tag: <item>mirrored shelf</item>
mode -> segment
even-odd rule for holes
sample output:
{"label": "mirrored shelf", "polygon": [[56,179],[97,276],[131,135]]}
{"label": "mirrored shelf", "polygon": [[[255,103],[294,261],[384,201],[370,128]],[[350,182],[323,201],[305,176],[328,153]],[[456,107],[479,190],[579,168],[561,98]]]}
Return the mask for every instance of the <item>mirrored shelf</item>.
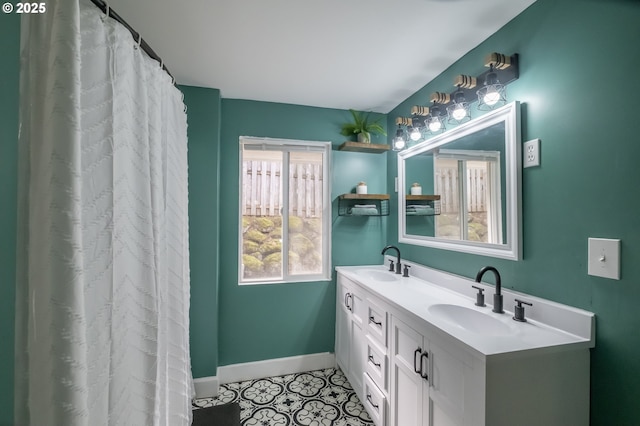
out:
{"label": "mirrored shelf", "polygon": [[430,216],[439,215],[441,212],[441,195],[406,195],[405,198],[406,202],[405,213],[408,216]]}

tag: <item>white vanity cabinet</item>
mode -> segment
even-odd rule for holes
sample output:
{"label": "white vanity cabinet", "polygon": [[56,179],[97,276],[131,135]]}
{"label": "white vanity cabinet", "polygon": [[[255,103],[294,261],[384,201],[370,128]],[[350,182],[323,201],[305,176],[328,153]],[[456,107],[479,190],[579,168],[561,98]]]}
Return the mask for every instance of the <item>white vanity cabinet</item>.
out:
{"label": "white vanity cabinet", "polygon": [[[524,323],[513,322],[511,314],[493,315],[490,308],[473,308],[474,299],[468,297],[462,298],[450,290],[444,291],[416,278],[402,279],[384,275],[384,269],[363,268],[340,267],[338,273],[336,340],[336,359],[377,426],[585,426],[589,424],[590,370],[590,350],[593,346],[594,314],[529,296],[536,307],[550,317],[559,318],[551,327],[534,320]],[[483,332],[482,326],[476,331],[463,330],[455,318],[444,321],[434,316],[432,306],[440,306],[444,303],[469,310],[480,309],[480,315],[487,315],[505,326]],[[443,277],[451,282],[462,278]],[[462,288],[472,284],[463,281]],[[567,324],[565,329],[557,325]]]}
{"label": "white vanity cabinet", "polygon": [[344,373],[359,397],[363,399],[363,376],[365,368],[365,361],[367,347],[364,330],[367,312],[363,292],[358,285],[343,276],[338,275],[338,284],[336,314],[336,326],[335,347],[336,361]]}
{"label": "white vanity cabinet", "polygon": [[392,317],[391,376],[390,424],[394,426],[450,426],[462,424],[464,409],[465,367],[452,353],[437,345],[419,332],[396,317]]}

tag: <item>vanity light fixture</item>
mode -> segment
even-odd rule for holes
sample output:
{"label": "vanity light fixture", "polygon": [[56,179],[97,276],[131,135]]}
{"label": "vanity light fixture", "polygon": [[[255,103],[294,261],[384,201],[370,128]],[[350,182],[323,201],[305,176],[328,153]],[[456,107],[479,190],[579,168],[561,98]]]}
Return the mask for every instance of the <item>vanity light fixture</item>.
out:
{"label": "vanity light fixture", "polygon": [[423,138],[424,123],[425,123],[424,117],[429,115],[429,107],[413,106],[411,110],[412,117],[412,121],[410,127],[410,139],[415,142],[416,142]]}
{"label": "vanity light fixture", "polygon": [[400,151],[406,148],[407,144],[407,139],[406,139],[404,126],[408,126],[411,122],[411,118],[397,117],[396,119],[396,123],[398,127],[396,131],[396,135],[392,141],[392,149],[395,151]]}
{"label": "vanity light fixture", "polygon": [[511,67],[511,57],[496,53],[491,53],[485,60],[485,65],[490,68],[485,77],[483,87],[477,91],[478,99],[478,104],[477,108],[484,111],[491,110],[504,105],[507,103],[506,94],[506,86],[501,84],[495,69],[501,70]]}
{"label": "vanity light fixture", "polygon": [[445,93],[437,92],[431,94],[430,101],[434,103],[429,109],[429,114],[425,121],[428,131],[432,134],[437,134],[443,132],[446,128],[445,124],[444,105],[450,102],[450,95]]}
{"label": "vanity light fixture", "polygon": [[411,140],[415,142],[419,141],[422,137],[422,128],[421,124],[422,120],[417,116],[413,116],[412,119],[412,123],[410,127],[410,133],[409,135]]}
{"label": "vanity light fixture", "polygon": [[452,96],[453,100],[451,104],[447,107],[448,121],[451,124],[460,124],[471,120],[470,105],[466,100],[464,89],[472,89],[476,87],[477,81],[475,77],[464,75],[459,75],[454,79],[454,84],[457,88],[457,90]]}
{"label": "vanity light fixture", "polygon": [[[479,110],[491,110],[506,104],[506,85],[519,78],[519,57],[517,53],[510,56],[494,52],[485,57],[484,64],[488,69],[475,77],[467,75],[458,75],[454,80],[455,91],[449,94],[438,92],[431,94],[430,101],[434,104],[430,107],[418,106],[411,107],[412,118],[403,118],[403,125],[407,127],[411,137],[404,139],[405,144],[409,141],[419,141],[427,134],[437,134],[445,131],[445,120],[450,124],[461,124],[471,119],[470,107],[477,97]],[[420,118],[416,116],[425,116],[425,126],[419,126]],[[480,89],[475,88],[482,82]],[[415,112],[422,111],[421,115]]]}

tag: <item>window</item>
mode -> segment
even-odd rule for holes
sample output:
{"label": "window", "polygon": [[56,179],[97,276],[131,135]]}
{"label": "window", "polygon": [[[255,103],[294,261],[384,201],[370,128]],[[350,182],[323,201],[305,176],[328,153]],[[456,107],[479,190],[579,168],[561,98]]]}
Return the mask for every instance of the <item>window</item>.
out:
{"label": "window", "polygon": [[240,224],[239,237],[240,241],[239,282],[245,284],[330,280],[330,216],[329,161],[331,146],[330,142],[316,142],[240,137]]}
{"label": "window", "polygon": [[435,186],[436,193],[441,195],[441,215],[436,217],[435,237],[442,238],[473,241],[497,244],[503,243],[501,221],[502,215],[500,185],[500,151],[448,150],[442,149],[434,158]]}

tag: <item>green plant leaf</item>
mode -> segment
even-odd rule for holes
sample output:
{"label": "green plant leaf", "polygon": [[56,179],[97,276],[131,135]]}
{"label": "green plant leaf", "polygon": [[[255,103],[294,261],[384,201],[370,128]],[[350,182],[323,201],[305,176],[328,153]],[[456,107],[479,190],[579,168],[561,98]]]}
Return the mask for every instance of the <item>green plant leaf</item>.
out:
{"label": "green plant leaf", "polygon": [[386,136],[386,133],[383,127],[380,123],[380,118],[372,122],[369,122],[371,111],[364,114],[353,109],[349,109],[353,119],[353,123],[346,123],[341,126],[341,134],[345,136],[361,133],[369,133],[380,134]]}

